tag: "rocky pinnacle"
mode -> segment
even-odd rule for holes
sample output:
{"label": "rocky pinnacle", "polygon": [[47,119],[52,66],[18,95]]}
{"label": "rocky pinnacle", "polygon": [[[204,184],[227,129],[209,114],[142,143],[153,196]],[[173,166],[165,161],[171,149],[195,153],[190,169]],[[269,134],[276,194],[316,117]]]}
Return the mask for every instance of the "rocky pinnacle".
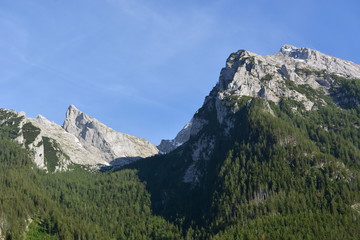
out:
{"label": "rocky pinnacle", "polygon": [[93,118],[82,112],[73,105],[70,105],[66,113],[66,118],[63,124],[63,127],[67,132],[72,134],[78,138],[83,145],[87,146],[89,145],[100,150],[101,154],[99,157],[110,163],[116,163],[116,165],[123,165],[132,160],[135,160],[139,158],[148,157],[157,154],[158,150],[155,145],[152,144],[145,139],[118,132],[108,127],[94,118]]}

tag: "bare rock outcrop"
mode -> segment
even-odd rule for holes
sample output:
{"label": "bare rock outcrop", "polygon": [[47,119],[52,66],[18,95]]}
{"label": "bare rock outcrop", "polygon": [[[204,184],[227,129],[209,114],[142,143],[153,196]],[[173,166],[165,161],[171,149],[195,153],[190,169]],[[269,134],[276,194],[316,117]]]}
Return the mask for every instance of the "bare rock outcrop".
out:
{"label": "bare rock outcrop", "polygon": [[14,140],[25,148],[29,149],[33,159],[38,168],[50,171],[64,171],[68,170],[70,165],[74,164],[85,165],[95,167],[105,165],[122,166],[139,159],[157,154],[158,150],[156,146],[144,139],[118,132],[110,128],[93,118],[78,110],[75,106],[71,105],[66,114],[66,119],[62,127],[40,115],[35,118],[27,118],[24,113],[19,113],[12,110],[0,109],[0,125],[7,125],[13,128],[14,136]]}
{"label": "bare rock outcrop", "polygon": [[109,163],[119,165],[123,165],[137,159],[151,156],[157,154],[158,150],[155,146],[145,139],[118,132],[108,127],[94,118],[93,118],[82,112],[73,105],[71,105],[66,112],[66,118],[63,125],[64,130],[76,137],[86,149],[90,150],[93,148],[99,149],[100,153],[99,158]]}
{"label": "bare rock outcrop", "polygon": [[[278,53],[271,55],[263,56],[244,50],[240,50],[231,54],[226,61],[225,67],[221,70],[219,80],[214,88],[206,98],[203,105],[194,116],[197,122],[204,123],[195,131],[202,133],[202,127],[210,127],[205,123],[210,117],[215,115],[218,123],[224,136],[229,135],[235,123],[233,116],[238,110],[236,101],[242,97],[249,97],[247,104],[251,106],[251,98],[261,98],[267,100],[263,109],[273,115],[274,114],[268,102],[278,104],[285,99],[297,102],[303,111],[317,110],[319,106],[328,104],[321,96],[328,95],[334,97],[333,93],[339,85],[338,79],[345,81],[349,79],[360,79],[360,65],[355,63],[330,56],[309,48],[302,48],[289,45],[283,45]],[[201,161],[205,162],[211,157],[211,148],[214,144],[212,136],[198,135],[192,143],[193,151],[192,163],[185,172],[183,181],[196,183],[199,178],[201,172],[197,167],[197,163]],[[190,139],[191,124],[188,125],[172,140],[163,141],[159,148],[166,143],[170,145],[172,151]],[[354,100],[341,98],[343,105],[347,101],[358,103]],[[295,106],[293,112],[297,111]],[[178,136],[188,136],[181,138]],[[232,100],[233,104],[229,104]],[[198,114],[201,110],[202,114]]]}

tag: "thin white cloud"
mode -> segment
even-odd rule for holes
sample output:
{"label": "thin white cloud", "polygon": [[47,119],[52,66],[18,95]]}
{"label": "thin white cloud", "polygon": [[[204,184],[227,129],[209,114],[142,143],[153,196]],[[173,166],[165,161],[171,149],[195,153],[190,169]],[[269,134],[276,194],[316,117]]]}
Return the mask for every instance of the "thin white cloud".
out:
{"label": "thin white cloud", "polygon": [[96,82],[92,82],[91,85],[92,85],[91,89],[96,89],[110,95],[116,96],[115,99],[117,98],[126,99],[127,102],[132,102],[139,103],[144,105],[158,108],[163,109],[169,111],[173,111],[173,109],[169,108],[167,105],[157,101],[152,98],[146,97],[146,94],[139,92],[139,89],[137,89],[132,86],[126,85],[119,83],[112,83]]}
{"label": "thin white cloud", "polygon": [[119,16],[123,21],[124,15],[127,19],[127,23],[135,29],[140,29],[138,33],[143,35],[138,37],[144,38],[143,47],[141,52],[151,55],[156,51],[158,58],[152,61],[157,61],[164,62],[177,54],[181,54],[184,50],[198,45],[214,34],[212,26],[214,20],[211,12],[211,8],[196,9],[196,11],[190,8],[185,10],[181,9],[177,11],[173,9],[156,7],[145,1],[131,0],[133,1],[119,0],[106,0],[113,5],[119,10]]}

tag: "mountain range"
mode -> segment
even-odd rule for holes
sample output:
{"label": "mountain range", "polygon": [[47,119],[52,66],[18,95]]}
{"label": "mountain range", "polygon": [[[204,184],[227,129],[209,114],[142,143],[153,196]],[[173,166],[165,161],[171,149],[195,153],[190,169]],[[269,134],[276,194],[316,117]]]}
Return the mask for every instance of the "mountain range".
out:
{"label": "mountain range", "polygon": [[[17,202],[27,202],[18,207],[18,217],[0,207],[0,235],[21,238],[26,231],[39,237],[42,233],[53,239],[121,239],[357,239],[360,233],[360,65],[324,54],[312,49],[285,45],[274,55],[262,56],[242,49],[230,54],[216,84],[192,118],[173,140],[162,140],[158,147],[144,139],[117,132],[82,112],[72,105],[68,108],[63,126],[56,125],[40,115],[34,119],[26,118],[24,114],[4,109],[0,110],[0,122],[4,149],[2,171],[8,175],[1,181],[4,191],[11,193],[11,186],[17,186]],[[21,176],[15,175],[19,182],[24,177],[43,185],[43,189],[30,190],[19,186],[7,169],[11,169],[13,156],[21,156],[16,164],[24,168]],[[35,170],[22,154],[24,148],[39,170]],[[12,222],[20,224],[16,231],[5,223]],[[51,212],[43,209],[43,202],[50,202]],[[0,202],[12,207],[10,201],[0,197]],[[7,139],[22,146],[22,150],[17,149]],[[86,228],[71,227],[79,226],[86,223]],[[136,218],[135,223],[125,216]],[[79,202],[86,202],[85,208]],[[83,217],[76,217],[76,212]]]}
{"label": "mountain range", "polygon": [[66,118],[62,127],[40,115],[34,119],[30,118],[26,118],[25,113],[18,113],[12,110],[1,109],[2,115],[2,124],[9,124],[9,121],[17,127],[18,135],[14,140],[32,152],[32,156],[37,166],[42,169],[46,169],[50,171],[67,170],[69,164],[75,164],[86,165],[92,168],[111,165],[122,166],[140,158],[148,157],[158,153],[156,146],[152,144],[145,139],[118,132],[106,126],[102,123],[77,109],[74,105],[70,105],[66,113]]}

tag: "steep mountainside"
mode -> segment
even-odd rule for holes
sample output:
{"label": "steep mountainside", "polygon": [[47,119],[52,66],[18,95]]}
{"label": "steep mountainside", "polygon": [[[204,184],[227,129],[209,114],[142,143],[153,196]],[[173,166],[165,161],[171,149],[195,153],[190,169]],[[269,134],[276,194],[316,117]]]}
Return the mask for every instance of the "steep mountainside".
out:
{"label": "steep mountainside", "polygon": [[180,132],[176,135],[175,139],[169,140],[162,140],[159,146],[157,147],[162,154],[169,153],[189,140],[190,136],[197,134],[198,132],[202,127],[203,126],[203,122],[193,118],[191,121],[186,124]]}
{"label": "steep mountainside", "polygon": [[[262,56],[243,50],[231,54],[227,60],[226,65],[221,71],[219,81],[206,98],[203,105],[194,115],[191,124],[197,126],[195,131],[185,134],[188,138],[168,154],[137,162],[130,166],[139,170],[140,177],[148,183],[148,188],[152,195],[152,203],[156,212],[173,220],[175,216],[184,218],[184,226],[195,221],[197,226],[208,227],[204,239],[208,239],[217,232],[220,239],[257,238],[262,237],[272,239],[293,237],[302,238],[320,236],[325,239],[344,234],[351,239],[354,233],[359,233],[359,213],[353,208],[360,203],[359,185],[360,155],[360,107],[360,66],[354,63],[329,56],[314,50],[286,45],[281,48],[279,53],[268,56]],[[318,229],[314,230],[314,222]],[[177,143],[176,139],[171,142]]]}
{"label": "steep mountainside", "polygon": [[[220,74],[219,80],[206,98],[202,106],[174,140],[164,140],[159,148],[163,154],[138,160],[120,168],[116,167],[106,172],[86,171],[72,162],[92,161],[97,155],[100,162],[107,163],[117,157],[120,164],[147,154],[151,155],[158,151],[146,141],[115,132],[72,106],[68,110],[64,126],[67,131],[40,116],[35,119],[27,119],[22,113],[0,109],[0,239],[185,239],[189,240],[248,239],[359,239],[360,232],[360,65],[332,57],[310,49],[285,45],[274,55],[262,56],[243,50],[231,54]],[[29,155],[34,157],[37,165],[51,171],[63,169],[71,170],[52,173],[35,168]],[[14,143],[15,138],[24,148]]]}
{"label": "steep mountainside", "polygon": [[[217,108],[219,120],[222,123],[222,116],[227,110],[222,108],[221,101],[230,96],[245,96],[258,97],[278,103],[283,98],[288,98],[303,103],[307,111],[311,110],[314,105],[314,100],[323,101],[320,99],[314,99],[299,91],[290,86],[292,84],[309,87],[313,89],[320,89],[325,94],[329,94],[329,90],[334,82],[330,75],[351,79],[352,78],[360,78],[360,65],[351,62],[326,55],[315,50],[287,45],[283,45],[279,52],[273,55],[263,56],[244,50],[240,50],[230,55],[226,62],[226,67],[222,69],[219,81],[213,91],[213,93],[218,95]],[[189,139],[191,135],[196,135],[207,120],[208,119],[193,119],[178,133],[174,140],[163,140],[158,147],[160,151],[167,153],[180,146]],[[350,99],[342,99],[343,103]]]}
{"label": "steep mountainside", "polygon": [[155,145],[152,144],[145,139],[118,132],[106,126],[102,123],[95,119],[78,110],[75,106],[71,105],[66,112],[66,118],[63,125],[64,129],[75,136],[84,144],[86,148],[89,146],[99,149],[101,153],[100,158],[114,165],[123,165],[140,158],[151,156],[157,154],[158,150]]}
{"label": "steep mountainside", "polygon": [[11,128],[13,133],[13,139],[32,152],[33,158],[37,166],[42,169],[46,169],[50,171],[67,170],[70,164],[88,165],[92,166],[101,165],[114,165],[121,166],[140,158],[154,155],[158,153],[157,148],[146,140],[141,138],[135,137],[115,131],[106,126],[95,119],[88,116],[77,109],[73,106],[69,106],[64,124],[64,128],[48,120],[44,117],[40,115],[34,119],[30,118],[26,118],[24,113],[18,113],[12,110],[0,109],[0,125]]}
{"label": "steep mountainside", "polygon": [[29,158],[28,151],[11,140],[14,133],[10,125],[0,125],[0,240],[68,240],[122,239],[126,240],[149,239],[181,239],[181,234],[178,228],[160,217],[152,215],[150,205],[150,197],[145,188],[145,184],[140,182],[135,171],[124,171],[105,174],[97,172],[88,172],[78,166],[69,166],[71,171],[48,173],[35,167],[33,160]]}

